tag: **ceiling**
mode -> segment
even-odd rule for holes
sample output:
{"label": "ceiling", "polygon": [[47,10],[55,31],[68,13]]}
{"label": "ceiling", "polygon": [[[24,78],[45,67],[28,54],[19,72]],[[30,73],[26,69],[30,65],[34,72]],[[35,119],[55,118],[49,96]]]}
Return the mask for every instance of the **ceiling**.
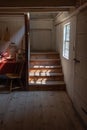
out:
{"label": "ceiling", "polygon": [[58,15],[59,11],[55,12],[31,12],[30,14],[30,18],[33,19],[53,19]]}
{"label": "ceiling", "polygon": [[[56,12],[31,12],[30,14],[30,18],[31,20],[44,19],[55,19],[55,17],[61,12],[58,11]],[[9,21],[7,20],[12,21],[16,21],[23,20],[24,19],[24,15],[4,15],[6,14],[2,15],[0,13],[0,22],[3,21]]]}
{"label": "ceiling", "polygon": [[62,7],[63,5],[63,7],[67,6],[65,7],[70,6],[75,6],[76,5],[76,1],[78,0],[40,0],[42,1],[38,0],[0,0],[0,7]]}
{"label": "ceiling", "polygon": [[57,11],[69,11],[70,8],[76,7],[76,1],[78,0],[1,0],[0,3],[0,13],[7,13],[5,14],[12,13],[20,13],[24,14],[22,13],[33,12],[42,12]]}

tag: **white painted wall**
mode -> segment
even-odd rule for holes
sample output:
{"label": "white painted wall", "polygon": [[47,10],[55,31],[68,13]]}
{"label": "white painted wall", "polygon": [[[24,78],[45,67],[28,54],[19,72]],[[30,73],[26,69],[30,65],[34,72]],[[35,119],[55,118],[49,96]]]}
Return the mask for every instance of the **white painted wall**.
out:
{"label": "white painted wall", "polygon": [[[75,14],[71,17],[69,17],[66,18],[66,13],[61,14],[62,16],[57,17],[55,21],[56,25],[56,45],[57,51],[59,51],[61,59],[64,75],[66,84],[66,88],[69,95],[73,103],[73,104],[83,120],[87,126],[87,7],[86,9],[79,12],[77,16],[77,14]],[[69,60],[65,59],[62,54],[63,52],[63,25],[68,22],[72,23],[71,24],[71,29],[70,34],[71,32],[70,51],[70,56]],[[80,60],[81,63],[76,63],[73,60],[75,57]],[[67,15],[68,16],[69,16],[69,14]],[[84,110],[81,109],[83,108]],[[85,113],[84,111],[85,109]]]}
{"label": "white painted wall", "polygon": [[[8,27],[8,30],[10,34],[10,38],[9,43],[14,42],[19,48],[21,46],[22,40],[24,36],[24,18],[21,16],[17,17],[19,16],[1,16],[0,19],[0,49],[3,49],[1,50],[5,49],[8,44],[4,41],[3,42],[3,38],[4,36],[6,31],[6,27]],[[24,49],[24,44],[22,45],[23,47]]]}
{"label": "white painted wall", "polygon": [[51,50],[55,50],[55,40],[54,35],[55,37],[54,33],[55,35],[54,22],[52,19],[36,19],[38,20],[34,19],[30,21],[30,39],[31,51],[42,51]]}
{"label": "white painted wall", "polygon": [[[72,100],[73,100],[73,95],[74,97],[73,93],[74,83],[74,61],[73,63],[74,56],[74,52],[75,54],[74,49],[75,39],[76,23],[76,16],[75,16],[71,18],[60,23],[61,24],[57,24],[57,21],[58,21],[59,17],[56,19],[56,23],[57,25],[56,26],[56,50],[59,51],[61,59],[63,69],[65,80],[68,93]],[[65,59],[63,56],[63,28],[64,24],[68,23],[66,22],[70,22],[71,26],[70,32],[71,34],[70,40],[71,39],[70,43],[70,47],[69,60]],[[61,17],[62,17],[62,19],[60,21],[64,18],[63,17],[65,18],[66,14],[66,12],[64,16],[64,13],[63,13]]]}
{"label": "white painted wall", "polygon": [[80,114],[83,120],[84,120],[87,126],[87,8],[86,8],[82,10],[81,10],[77,16],[77,31],[76,35],[77,33],[76,41],[77,45],[76,43],[76,60],[77,58],[80,62],[81,63],[76,63],[75,66],[75,83],[74,96],[75,94],[74,99],[74,103],[77,110]]}

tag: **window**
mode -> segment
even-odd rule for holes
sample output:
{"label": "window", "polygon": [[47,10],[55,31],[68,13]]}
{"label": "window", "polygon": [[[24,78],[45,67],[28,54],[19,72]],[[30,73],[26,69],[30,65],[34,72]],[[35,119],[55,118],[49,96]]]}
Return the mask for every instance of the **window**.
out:
{"label": "window", "polygon": [[64,25],[63,34],[63,57],[66,57],[64,58],[69,59],[69,50],[70,36],[70,23],[68,23]]}

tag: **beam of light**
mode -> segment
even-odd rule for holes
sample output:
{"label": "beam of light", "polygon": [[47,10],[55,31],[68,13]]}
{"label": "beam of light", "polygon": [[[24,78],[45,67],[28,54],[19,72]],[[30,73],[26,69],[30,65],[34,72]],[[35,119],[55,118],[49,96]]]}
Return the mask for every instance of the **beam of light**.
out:
{"label": "beam of light", "polygon": [[9,47],[10,41],[6,41],[0,40],[0,52],[1,54],[5,52],[8,47]]}
{"label": "beam of light", "polygon": [[16,43],[16,45],[20,45],[18,44],[22,41],[25,31],[25,29],[23,25],[10,39],[11,42]]}
{"label": "beam of light", "polygon": [[44,79],[40,78],[41,79],[34,80],[32,79],[28,81],[32,84],[46,84],[47,78]]}
{"label": "beam of light", "polygon": [[51,75],[50,71],[48,72],[40,72],[42,73],[37,72],[33,72],[29,73],[29,76],[50,76]]}
{"label": "beam of light", "polygon": [[49,66],[39,65],[34,65],[33,68],[54,68],[54,66],[50,65],[52,66],[47,65]]}

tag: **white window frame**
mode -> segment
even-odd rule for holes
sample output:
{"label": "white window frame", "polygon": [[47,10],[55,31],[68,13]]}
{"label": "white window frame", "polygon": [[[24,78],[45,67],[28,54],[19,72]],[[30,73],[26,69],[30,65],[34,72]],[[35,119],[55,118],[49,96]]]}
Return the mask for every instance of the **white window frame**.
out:
{"label": "white window frame", "polygon": [[70,39],[70,22],[69,22],[65,24],[64,23],[63,32],[63,57],[67,59],[69,59],[69,53]]}

